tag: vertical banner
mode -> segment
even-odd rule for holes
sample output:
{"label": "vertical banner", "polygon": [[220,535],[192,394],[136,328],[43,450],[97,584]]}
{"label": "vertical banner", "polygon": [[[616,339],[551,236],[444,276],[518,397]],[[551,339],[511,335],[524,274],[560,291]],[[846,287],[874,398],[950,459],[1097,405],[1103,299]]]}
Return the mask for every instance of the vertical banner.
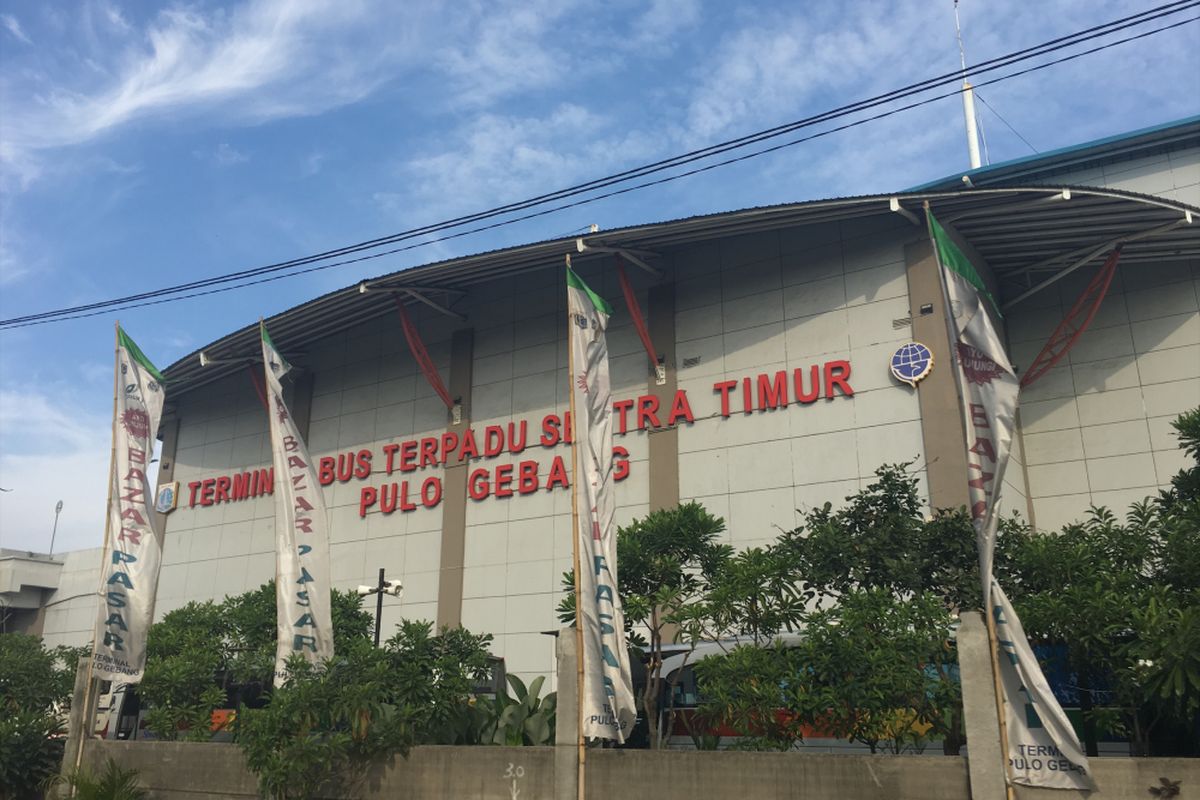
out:
{"label": "vertical banner", "polygon": [[156,439],[164,401],[163,376],[119,326],[117,330],[115,415],[113,422],[113,449],[110,477],[110,496],[101,570],[101,597],[94,642],[93,674],[102,679],[133,683],[140,682],[145,667],[147,634],[152,622],[161,558],[160,542],[154,529],[153,492],[147,473]]}
{"label": "vertical banner", "polygon": [[575,496],[580,572],[577,599],[583,644],[584,685],[581,700],[582,735],[591,738],[605,738],[623,742],[632,729],[636,715],[618,580],[613,470],[612,407],[606,332],[612,307],[594,292],[568,267],[567,278],[569,343],[574,373],[570,376],[574,403]]}
{"label": "vertical banner", "polygon": [[946,289],[947,312],[955,355],[955,378],[959,386],[966,439],[968,502],[977,540],[983,596],[995,623],[997,643],[1003,654],[998,660],[1008,736],[1008,776],[1013,783],[1053,788],[1092,789],[1085,756],[1070,722],[1048,686],[1017,617],[993,575],[993,557],[999,520],[999,495],[1012,444],[1020,385],[984,302],[996,305],[976,268],[931,213],[927,212],[931,237]]}
{"label": "vertical banner", "polygon": [[1014,783],[1042,787],[1079,790],[1095,789],[1088,771],[1087,758],[1071,724],[1055,697],[1028,642],[1020,622],[998,582],[992,581],[992,603],[998,642],[1001,652],[1000,673],[1006,699],[1005,708],[1009,746],[1009,773]]}
{"label": "vertical banner", "polygon": [[322,491],[313,462],[283,399],[281,379],[291,368],[274,346],[264,325],[260,323],[275,482],[277,646],[274,683],[277,687],[284,682],[286,661],[294,654],[300,654],[309,661],[319,663],[334,657],[334,643],[331,616],[331,592],[326,512]]}

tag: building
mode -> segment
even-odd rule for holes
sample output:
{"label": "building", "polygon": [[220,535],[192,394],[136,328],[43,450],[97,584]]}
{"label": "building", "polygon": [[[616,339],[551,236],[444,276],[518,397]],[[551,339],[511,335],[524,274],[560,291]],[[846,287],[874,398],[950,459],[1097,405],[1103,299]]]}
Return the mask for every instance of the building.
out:
{"label": "building", "polygon": [[[385,630],[403,616],[495,634],[494,650],[516,674],[550,673],[560,575],[571,567],[570,452],[561,440],[568,392],[563,260],[569,252],[580,275],[617,308],[609,340],[617,420],[619,524],[683,500],[696,499],[727,521],[727,540],[737,548],[762,544],[796,523],[800,511],[856,492],[882,463],[912,462],[933,508],[965,503],[965,462],[938,277],[921,210],[926,202],[987,276],[1002,307],[1011,360],[1027,367],[1115,243],[1125,242],[1115,280],[1096,318],[1070,355],[1022,396],[1019,439],[1004,487],[1004,505],[1047,530],[1077,518],[1093,503],[1122,508],[1164,485],[1182,464],[1168,422],[1200,401],[1200,128],[1199,118],[969,173],[897,194],[813,201],[636,226],[453,259],[356,283],[267,319],[273,340],[300,370],[287,398],[314,458],[325,459],[333,580],[340,589],[374,582],[379,567],[404,582],[404,596],[385,605]],[[170,366],[160,483],[179,482],[178,507],[167,516],[157,613],[256,587],[273,576],[274,550],[269,444],[263,408],[248,370],[259,358],[257,329],[251,324]],[[54,598],[44,614],[47,641],[83,643],[90,636],[92,600]],[[449,411],[418,370],[400,327],[396,298],[405,303],[457,405]],[[614,252],[624,252],[634,289],[665,371],[656,373],[630,321],[614,267]],[[915,389],[890,375],[892,353],[913,340],[933,350],[935,368]],[[93,579],[97,551],[68,555],[58,592]]]}

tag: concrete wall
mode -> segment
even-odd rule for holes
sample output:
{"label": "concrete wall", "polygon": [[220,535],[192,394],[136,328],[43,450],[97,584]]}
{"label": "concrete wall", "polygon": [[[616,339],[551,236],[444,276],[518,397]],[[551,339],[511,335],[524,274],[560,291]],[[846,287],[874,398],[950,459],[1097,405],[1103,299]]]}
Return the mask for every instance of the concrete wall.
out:
{"label": "concrete wall", "polygon": [[[587,757],[587,796],[592,797],[638,796],[665,800],[727,797],[766,798],[793,796],[814,800],[958,800],[969,796],[964,758],[916,758],[876,756],[808,756],[774,753],[652,753],[648,751],[590,750]],[[501,800],[550,800],[553,796],[554,748],[448,747],[417,747],[405,758],[396,756],[391,763],[367,770],[355,785],[334,787],[330,797]],[[182,800],[203,797],[226,799],[256,797],[256,780],[242,763],[240,752],[234,745],[174,743],[129,743],[90,741],[85,751],[85,764],[94,769],[108,757],[137,770],[152,800]]]}
{"label": "concrete wall", "polygon": [[[592,797],[636,796],[670,800],[735,797],[751,800],[800,796],[806,800],[965,800],[969,795],[966,758],[847,755],[804,755],[793,753],[677,752],[589,750],[587,757],[587,796]],[[417,747],[406,757],[366,770],[354,785],[333,788],[330,797],[502,800],[549,800],[554,797],[554,748],[450,747]],[[136,768],[152,800],[183,800],[202,797],[226,799],[257,797],[255,777],[245,768],[236,745],[151,742],[112,742],[91,740],[85,748],[84,763],[93,769],[110,756],[123,766]],[[1160,776],[1182,781],[1180,800],[1195,796],[1200,783],[1200,759],[1100,759],[1092,761],[1099,789],[1089,797],[1110,800],[1145,798]],[[1017,800],[1083,797],[1080,793],[1016,788]]]}
{"label": "concrete wall", "polygon": [[46,598],[42,637],[46,645],[52,647],[60,645],[77,646],[85,645],[91,641],[96,622],[97,608],[96,593],[98,589],[101,552],[99,548],[67,552],[59,557],[64,561],[57,589]]}

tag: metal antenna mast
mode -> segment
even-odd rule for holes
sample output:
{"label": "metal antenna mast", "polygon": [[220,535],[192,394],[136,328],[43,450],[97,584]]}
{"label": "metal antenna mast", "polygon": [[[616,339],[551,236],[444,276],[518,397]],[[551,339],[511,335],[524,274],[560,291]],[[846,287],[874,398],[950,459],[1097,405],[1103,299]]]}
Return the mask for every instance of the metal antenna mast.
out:
{"label": "metal antenna mast", "polygon": [[982,164],[980,156],[977,122],[973,89],[967,78],[965,54],[958,11],[958,0],[953,1],[956,32],[956,37],[960,52],[960,61],[963,77],[963,86],[962,99],[965,121],[970,169],[978,169]]}

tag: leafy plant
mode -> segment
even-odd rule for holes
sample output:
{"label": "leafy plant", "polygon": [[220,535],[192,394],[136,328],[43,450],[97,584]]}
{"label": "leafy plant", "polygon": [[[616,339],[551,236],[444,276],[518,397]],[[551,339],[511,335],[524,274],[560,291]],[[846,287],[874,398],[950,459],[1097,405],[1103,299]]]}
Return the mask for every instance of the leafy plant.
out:
{"label": "leafy plant", "polygon": [[1011,531],[1002,544],[1005,556],[1000,575],[1031,638],[1059,645],[1065,652],[1065,671],[1073,678],[1083,716],[1082,737],[1089,754],[1096,754],[1101,731],[1129,732],[1134,755],[1150,755],[1156,745],[1172,754],[1200,754],[1195,724],[1200,707],[1200,408],[1182,415],[1174,422],[1183,451],[1197,463],[1174,476],[1171,488],[1152,501],[1134,504],[1122,520],[1105,508],[1093,508],[1082,522],[1069,525],[1053,536],[1026,529]]}
{"label": "leafy plant", "polygon": [[772,646],[761,647],[750,644],[738,645],[721,655],[704,658],[695,667],[698,684],[703,687],[703,702],[698,712],[703,725],[729,727],[740,737],[734,746],[740,749],[787,751],[803,739],[803,721],[795,714],[784,710],[786,689],[802,668],[794,651],[778,643]]}
{"label": "leafy plant", "polygon": [[258,775],[261,794],[281,800],[313,797],[332,781],[344,783],[364,764],[394,752],[405,753],[415,744],[441,741],[460,722],[476,681],[487,675],[489,635],[476,636],[462,629],[445,629],[436,637],[429,622],[405,622],[394,636],[378,649],[366,638],[351,640],[330,662],[318,667],[296,656],[288,663],[285,685],[274,691],[267,708],[243,710],[236,721],[233,733],[250,769]]}
{"label": "leafy plant", "polygon": [[38,637],[15,633],[0,634],[0,797],[4,800],[20,800],[27,797],[38,797],[40,788],[58,771],[64,748],[64,716],[70,705],[75,671],[81,648],[46,648]]}
{"label": "leafy plant", "polygon": [[83,769],[72,772],[65,780],[76,800],[143,800],[147,795],[146,790],[142,789],[138,781],[139,772],[135,769],[123,769],[112,758],[108,758],[103,769],[98,775]]}
{"label": "leafy plant", "polygon": [[471,706],[479,712],[478,743],[514,746],[536,746],[553,745],[555,737],[556,709],[556,694],[552,692],[542,698],[540,694],[545,680],[543,676],[536,677],[527,688],[518,676],[506,675],[507,682],[515,694],[513,698],[506,690],[490,700],[481,700]]}
{"label": "leafy plant", "polygon": [[[148,639],[147,667],[138,691],[149,708],[146,715],[147,727],[162,739],[206,740],[211,738],[211,713],[227,703],[229,685],[240,687],[236,701],[255,700],[270,690],[273,683],[277,632],[275,587],[273,580],[252,591],[229,597],[221,602],[193,602],[172,611],[152,627]],[[352,592],[332,592],[332,616],[336,653],[370,637],[373,623],[371,615],[361,609],[361,598]]]}
{"label": "leafy plant", "polygon": [[0,800],[22,800],[41,797],[40,789],[58,772],[63,756],[65,741],[65,729],[58,717],[41,712],[28,710],[16,710],[0,714]]}
{"label": "leafy plant", "polygon": [[866,744],[873,754],[882,748],[894,753],[924,748],[926,733],[931,729],[944,735],[952,728],[954,711],[961,706],[961,689],[954,670],[957,658],[950,640],[952,617],[934,595],[918,595],[905,601],[879,589],[854,592],[843,596],[835,607],[809,616],[803,640],[792,651],[800,666],[785,690],[786,707],[805,723],[837,737]]}

